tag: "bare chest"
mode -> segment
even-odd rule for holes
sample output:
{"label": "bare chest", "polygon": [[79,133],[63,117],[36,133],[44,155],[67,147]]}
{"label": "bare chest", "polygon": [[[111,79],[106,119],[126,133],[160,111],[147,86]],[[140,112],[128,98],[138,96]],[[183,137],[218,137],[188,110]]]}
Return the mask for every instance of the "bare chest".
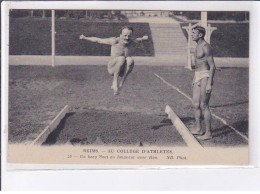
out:
{"label": "bare chest", "polygon": [[194,57],[197,59],[201,59],[205,57],[205,54],[202,48],[202,46],[198,45],[200,46],[197,46],[195,50]]}
{"label": "bare chest", "polygon": [[112,57],[123,56],[127,56],[125,57],[129,56],[130,52],[131,45],[130,47],[130,45],[114,44],[113,46],[112,44],[111,51],[111,55]]}

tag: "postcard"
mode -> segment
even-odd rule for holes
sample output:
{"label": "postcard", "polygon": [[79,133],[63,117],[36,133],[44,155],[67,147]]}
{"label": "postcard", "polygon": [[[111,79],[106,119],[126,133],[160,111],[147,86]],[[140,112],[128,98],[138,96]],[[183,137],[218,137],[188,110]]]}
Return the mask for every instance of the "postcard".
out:
{"label": "postcard", "polygon": [[6,20],[5,35],[7,43],[3,54],[6,58],[2,68],[4,100],[7,100],[6,109],[7,114],[2,121],[4,127],[2,135],[7,144],[7,164],[13,168],[51,168],[50,166],[68,165],[68,168],[97,168],[101,166],[121,168],[139,166],[249,166],[249,160],[249,80],[249,25],[251,17],[249,9],[229,11],[225,9],[215,11],[195,8],[187,10],[163,5],[167,2],[158,3],[157,7],[151,6],[135,8],[126,2],[120,2],[115,8],[111,8],[112,2],[85,2],[80,8],[77,4],[53,5],[49,3],[41,7],[35,4],[29,6],[26,2],[7,2],[4,15]]}

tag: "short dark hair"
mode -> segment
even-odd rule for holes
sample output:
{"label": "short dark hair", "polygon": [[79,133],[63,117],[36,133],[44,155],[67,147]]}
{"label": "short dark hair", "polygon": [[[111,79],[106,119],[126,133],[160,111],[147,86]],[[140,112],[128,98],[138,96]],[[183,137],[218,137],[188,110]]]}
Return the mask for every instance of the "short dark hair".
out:
{"label": "short dark hair", "polygon": [[128,30],[132,31],[132,34],[134,32],[133,28],[129,26],[125,26],[121,28],[120,33],[121,34],[123,33],[121,32],[125,29],[129,29]]}
{"label": "short dark hair", "polygon": [[202,34],[202,37],[204,37],[206,33],[206,31],[204,27],[200,26],[195,26],[195,27],[191,29],[193,30],[198,30],[198,32]]}

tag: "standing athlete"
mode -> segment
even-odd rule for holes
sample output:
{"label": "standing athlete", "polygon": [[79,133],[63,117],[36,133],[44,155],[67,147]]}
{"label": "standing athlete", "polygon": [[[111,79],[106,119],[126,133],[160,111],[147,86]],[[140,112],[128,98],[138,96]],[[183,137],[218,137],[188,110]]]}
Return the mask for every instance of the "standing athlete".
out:
{"label": "standing athlete", "polygon": [[[132,57],[131,58],[129,50],[133,45],[134,43],[138,43],[148,39],[148,36],[143,36],[142,38],[138,38],[134,39],[132,37],[133,32],[133,28],[131,27],[124,27],[121,29],[120,36],[118,37],[114,37],[103,39],[95,37],[87,37],[83,35],[80,36],[80,39],[84,39],[89,41],[96,42],[102,44],[106,44],[111,45],[111,58],[108,63],[108,70],[109,74],[113,75],[113,82],[111,88],[114,92],[114,96],[115,95],[119,94],[119,89],[121,89],[126,79],[129,74],[133,69],[134,65],[134,61]],[[120,75],[121,78],[120,83],[118,83],[118,79]]]}
{"label": "standing athlete", "polygon": [[[193,104],[194,112],[196,123],[196,129],[191,132],[195,135],[198,135],[198,140],[207,140],[212,138],[211,123],[211,114],[209,108],[209,102],[211,94],[213,82],[213,79],[215,71],[215,64],[213,58],[212,50],[209,44],[204,40],[205,33],[205,27],[197,26],[192,29],[192,33],[191,37],[197,44],[194,55],[195,59],[195,75],[193,81]],[[201,117],[203,114],[206,128],[206,132],[204,134],[201,127]]]}

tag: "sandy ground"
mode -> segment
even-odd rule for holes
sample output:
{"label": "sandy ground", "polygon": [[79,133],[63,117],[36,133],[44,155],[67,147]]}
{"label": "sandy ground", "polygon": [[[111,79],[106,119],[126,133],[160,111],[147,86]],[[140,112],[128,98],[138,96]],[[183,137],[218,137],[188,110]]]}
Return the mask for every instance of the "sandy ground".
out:
{"label": "sandy ground", "polygon": [[[44,66],[10,66],[9,117],[9,142],[14,143],[32,141],[40,133],[65,105],[69,105],[75,114],[68,117],[64,129],[67,130],[74,122],[73,129],[79,127],[86,125],[81,121],[85,120],[86,112],[93,111],[93,114],[97,114],[101,111],[99,117],[109,120],[113,120],[113,124],[119,121],[118,125],[112,129],[116,129],[120,135],[122,129],[127,130],[121,136],[125,133],[133,140],[128,141],[136,144],[145,142],[142,138],[147,135],[145,129],[150,129],[150,140],[146,141],[147,145],[159,140],[153,137],[152,133],[158,133],[161,131],[153,130],[153,126],[161,125],[164,118],[159,115],[165,115],[164,111],[166,104],[170,105],[182,120],[190,127],[194,124],[191,102],[177,92],[170,88],[154,76],[155,72],[172,84],[178,87],[184,92],[191,96],[191,84],[193,73],[181,67],[161,67],[135,66],[133,73],[129,77],[120,95],[114,96],[110,88],[112,79],[108,74],[105,66],[61,66],[52,68]],[[248,68],[235,69],[229,68],[217,72],[212,97],[211,106],[214,113],[226,119],[228,123],[235,127],[244,134],[248,135]],[[245,141],[220,122],[213,119],[213,140],[205,143],[206,146],[216,145],[217,146],[223,146],[246,145]],[[100,130],[97,136],[83,141],[83,143],[94,143],[99,136],[101,142],[109,144],[113,142],[105,130],[102,131],[104,124],[96,122],[96,126],[93,128]],[[70,142],[81,142],[80,137],[80,133],[68,132],[68,137],[59,139],[57,135],[57,142],[63,143]],[[139,131],[140,138],[135,138],[130,129]],[[131,126],[139,123],[139,121],[144,121],[135,130]],[[173,139],[164,137],[165,143],[170,143]],[[173,142],[173,144],[183,144],[179,138],[179,142]],[[135,121],[127,123],[127,118],[131,118],[130,121]],[[168,126],[164,126],[165,130],[169,130]],[[166,131],[163,135],[168,136]],[[106,125],[111,122],[106,122]]]}
{"label": "sandy ground", "polygon": [[89,110],[84,110],[86,111],[67,114],[66,118],[62,121],[55,131],[52,132],[44,143],[44,145],[64,144],[67,143],[74,145],[86,145],[90,144],[95,145],[123,145],[148,146],[152,145],[163,146],[186,146],[181,136],[173,127],[171,122],[167,117],[167,115],[153,115],[136,113],[96,110],[97,111]]}

